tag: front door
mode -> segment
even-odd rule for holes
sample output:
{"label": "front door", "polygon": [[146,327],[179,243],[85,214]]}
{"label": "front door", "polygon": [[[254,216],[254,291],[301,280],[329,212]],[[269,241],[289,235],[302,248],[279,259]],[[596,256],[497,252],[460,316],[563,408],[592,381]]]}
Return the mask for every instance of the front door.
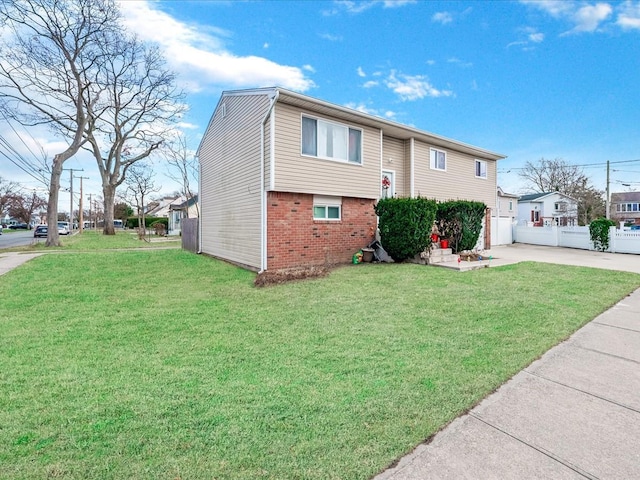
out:
{"label": "front door", "polygon": [[390,170],[383,170],[381,176],[381,193],[380,198],[386,198],[393,197],[395,194],[395,172]]}

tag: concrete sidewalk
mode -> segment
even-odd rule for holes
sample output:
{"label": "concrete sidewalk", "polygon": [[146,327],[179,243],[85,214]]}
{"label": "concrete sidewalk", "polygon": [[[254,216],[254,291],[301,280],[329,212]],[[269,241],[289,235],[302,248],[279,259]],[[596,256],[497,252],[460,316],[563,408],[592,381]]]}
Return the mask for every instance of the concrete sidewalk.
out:
{"label": "concrete sidewalk", "polygon": [[30,260],[39,256],[44,253],[24,253],[8,252],[6,253],[0,253],[0,276]]}
{"label": "concrete sidewalk", "polygon": [[[455,420],[435,436],[430,443],[421,445],[392,468],[376,476],[376,480],[459,479],[640,479],[640,290],[637,290],[574,334],[571,338],[547,352],[543,357],[515,376],[467,414]],[[493,266],[528,260],[622,270],[640,273],[640,256],[602,253],[560,248],[517,245],[493,248]]]}

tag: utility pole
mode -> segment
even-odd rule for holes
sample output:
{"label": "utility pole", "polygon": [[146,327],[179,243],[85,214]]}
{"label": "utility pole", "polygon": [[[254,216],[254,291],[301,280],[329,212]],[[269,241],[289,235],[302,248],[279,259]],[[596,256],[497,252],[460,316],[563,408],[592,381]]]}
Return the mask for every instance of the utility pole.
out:
{"label": "utility pole", "polygon": [[73,173],[74,171],[78,172],[82,172],[85,170],[81,169],[64,169],[63,167],[63,171],[69,171],[70,173],[70,203],[69,222],[72,229],[73,222],[73,218],[72,220],[73,214]]}
{"label": "utility pole", "polygon": [[607,160],[606,181],[606,218],[610,220],[610,162],[611,161]]}
{"label": "utility pole", "polygon": [[80,179],[80,190],[79,211],[79,215],[78,228],[80,233],[84,232],[83,231],[83,179],[89,179],[89,177],[74,177]]}
{"label": "utility pole", "polygon": [[91,231],[92,213],[92,194],[88,194],[89,200],[89,218],[90,228],[89,228]]}

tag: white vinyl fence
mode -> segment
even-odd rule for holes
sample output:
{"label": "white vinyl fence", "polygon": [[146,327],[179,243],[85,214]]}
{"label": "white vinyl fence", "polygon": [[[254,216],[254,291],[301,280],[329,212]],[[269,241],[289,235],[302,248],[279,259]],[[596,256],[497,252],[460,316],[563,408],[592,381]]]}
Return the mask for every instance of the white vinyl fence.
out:
{"label": "white vinyl fence", "polygon": [[[555,246],[591,250],[595,250],[591,241],[588,227],[561,227],[553,226],[539,227],[517,226],[513,228],[514,242],[550,246]],[[607,251],[614,253],[623,253],[640,254],[640,231],[622,230],[611,226],[609,234],[609,248]]]}
{"label": "white vinyl fence", "polygon": [[491,245],[508,245],[513,243],[513,227],[512,220],[509,218],[491,217]]}

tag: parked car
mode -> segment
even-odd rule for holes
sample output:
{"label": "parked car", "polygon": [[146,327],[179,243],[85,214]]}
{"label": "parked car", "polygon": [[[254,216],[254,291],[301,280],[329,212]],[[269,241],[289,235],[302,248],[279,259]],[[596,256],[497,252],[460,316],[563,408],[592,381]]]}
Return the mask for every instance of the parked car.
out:
{"label": "parked car", "polygon": [[39,225],[35,228],[34,233],[34,238],[43,237],[47,238],[48,230],[48,226],[46,225]]}
{"label": "parked car", "polygon": [[59,235],[68,235],[71,233],[69,227],[69,223],[67,222],[58,222],[57,225],[58,227],[58,231]]}
{"label": "parked car", "polygon": [[25,230],[29,229],[29,225],[26,223],[19,223],[17,224],[13,224],[9,226],[9,229],[15,230],[20,229],[25,229]]}

